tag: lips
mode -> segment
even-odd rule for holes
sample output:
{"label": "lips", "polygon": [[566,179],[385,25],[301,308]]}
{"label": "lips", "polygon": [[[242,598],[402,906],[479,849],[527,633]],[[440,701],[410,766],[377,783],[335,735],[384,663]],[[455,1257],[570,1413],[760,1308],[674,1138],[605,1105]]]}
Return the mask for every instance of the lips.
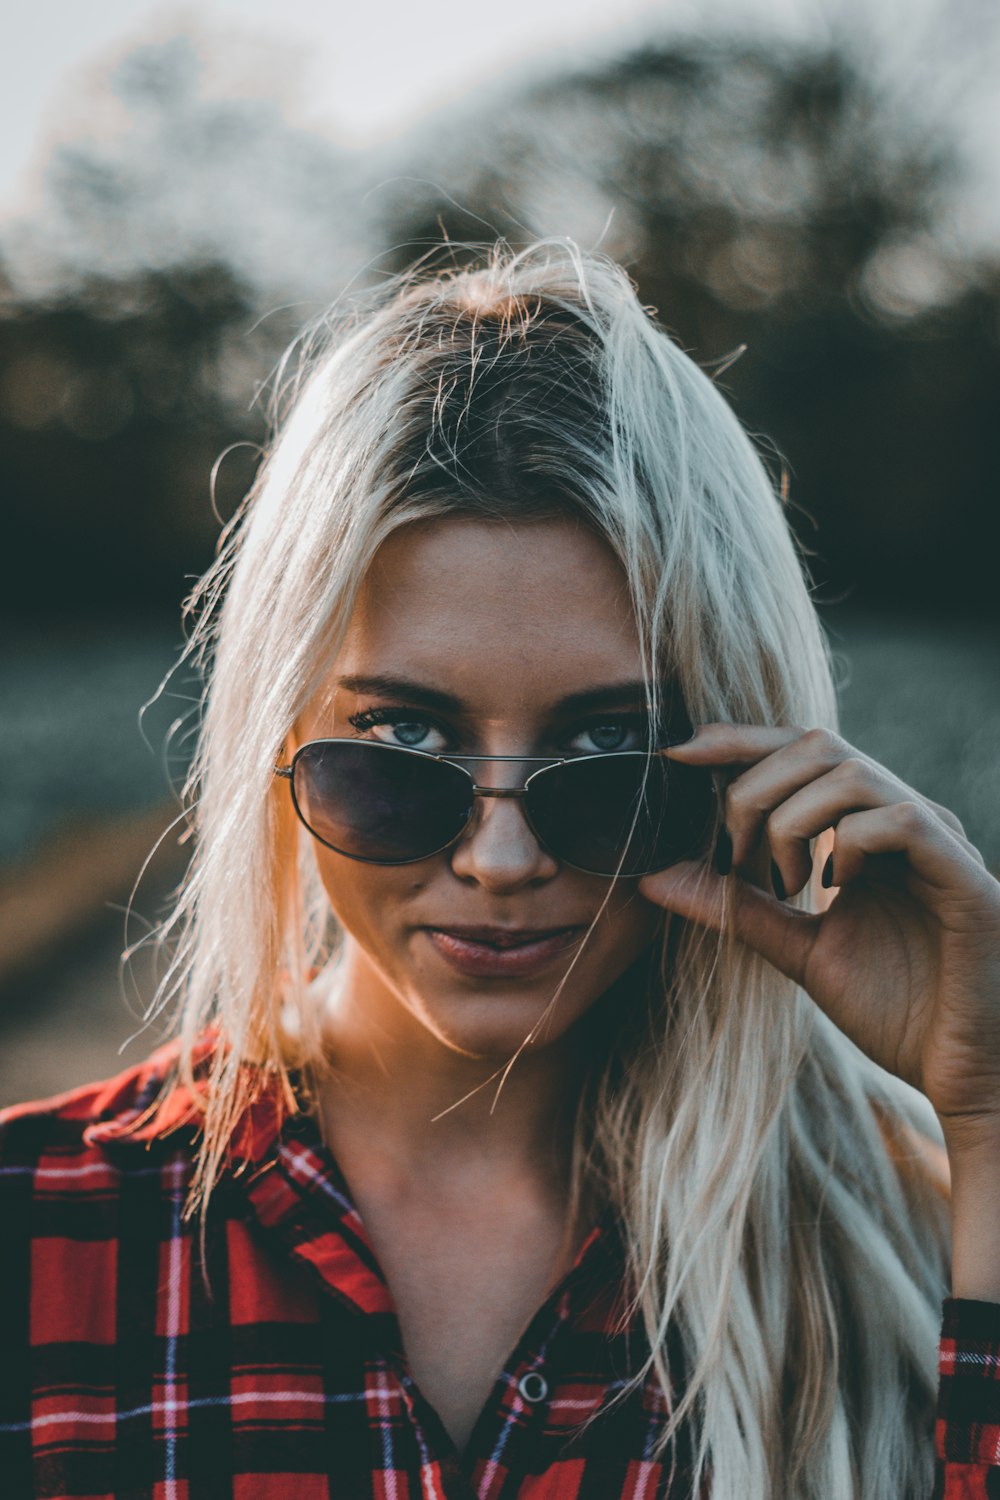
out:
{"label": "lips", "polygon": [[514,928],[487,926],[454,926],[432,929],[457,938],[477,943],[482,943],[499,948],[510,948],[547,939],[559,934],[579,930],[576,924],[559,927],[552,927],[544,929]]}
{"label": "lips", "polygon": [[559,955],[564,953],[585,930],[581,924],[564,927],[541,929],[470,926],[424,929],[434,949],[450,966],[471,977],[528,977],[542,970]]}

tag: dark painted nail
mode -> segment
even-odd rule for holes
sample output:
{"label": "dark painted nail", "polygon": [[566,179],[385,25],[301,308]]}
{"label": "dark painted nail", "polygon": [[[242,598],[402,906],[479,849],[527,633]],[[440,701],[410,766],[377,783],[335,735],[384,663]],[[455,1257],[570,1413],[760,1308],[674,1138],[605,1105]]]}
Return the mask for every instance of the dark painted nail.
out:
{"label": "dark painted nail", "polygon": [[833,856],[831,852],[826,861],[821,876],[821,885],[828,889],[832,887],[834,883],[833,876]]}
{"label": "dark painted nail", "polygon": [[781,901],[786,900],[786,890],[781,872],[776,862],[772,859],[771,864],[771,874],[772,886],[775,896]]}
{"label": "dark painted nail", "polygon": [[690,743],[697,735],[699,727],[695,726],[688,731],[679,730],[667,734],[664,740],[663,748],[673,748]]}
{"label": "dark painted nail", "polygon": [[722,876],[728,875],[732,867],[732,858],[733,850],[732,841],[727,829],[724,824],[719,831],[715,848],[715,862],[718,873]]}

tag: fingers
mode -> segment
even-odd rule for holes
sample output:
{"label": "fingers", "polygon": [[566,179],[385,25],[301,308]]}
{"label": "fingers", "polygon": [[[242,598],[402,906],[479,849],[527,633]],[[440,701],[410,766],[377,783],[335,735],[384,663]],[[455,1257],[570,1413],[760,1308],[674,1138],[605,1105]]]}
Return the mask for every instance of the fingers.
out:
{"label": "fingers", "polygon": [[847,813],[837,824],[834,836],[831,885],[845,886],[861,877],[869,860],[874,856],[905,855],[908,866],[930,889],[932,905],[963,900],[993,882],[980,860],[972,865],[962,841],[945,826],[925,804],[906,800],[867,811]]}
{"label": "fingers", "polygon": [[639,892],[646,899],[689,920],[719,931],[723,924],[728,901],[734,935],[799,984],[803,983],[808,959],[822,917],[784,905],[748,882],[727,880],[701,863],[686,860],[639,881]]}
{"label": "fingers", "polygon": [[[960,924],[967,922],[970,900],[979,908],[987,886],[992,900],[995,883],[985,871],[970,862],[958,839],[921,803],[903,802],[845,815],[836,826],[832,856],[833,886],[846,887],[861,877],[869,860],[894,854],[904,856],[907,873],[920,879],[926,888],[926,904],[947,924],[949,908]],[[703,863],[687,860],[639,880],[639,893],[646,899],[689,920],[719,931],[728,914],[735,936],[800,985],[808,988],[809,961],[827,914],[806,912],[786,905],[746,880],[721,877]]]}
{"label": "fingers", "polygon": [[732,847],[732,867],[746,868],[766,838],[773,860],[772,877],[776,893],[787,896],[798,892],[809,881],[812,865],[809,842],[848,813],[903,802],[916,802],[950,831],[981,867],[983,862],[955,816],[913,789],[878,763],[860,754],[838,735],[828,729],[803,730],[796,726],[770,727],[712,724],[701,726],[692,739],[665,752],[670,758],[735,769],[724,793],[724,818]]}
{"label": "fingers", "polygon": [[981,853],[969,839],[966,833],[964,826],[956,815],[946,808],[929,798],[922,797],[918,799],[925,804],[945,825],[958,840],[974,860],[985,869],[985,860]]}
{"label": "fingers", "polygon": [[[762,815],[762,826],[780,879],[774,882],[788,897],[801,890],[811,877],[813,865],[809,842],[829,828],[839,828],[844,818],[855,812],[912,801],[912,792],[877,765],[854,757],[848,757]],[[761,825],[761,817],[755,811],[749,826],[757,830]]]}
{"label": "fingers", "polygon": [[808,733],[800,726],[747,726],[718,722],[699,725],[690,739],[667,748],[662,752],[670,758],[689,759],[700,764],[748,766]]}
{"label": "fingers", "polygon": [[[846,810],[857,796],[862,797],[861,806],[871,805],[873,789],[863,786],[862,761],[852,755],[851,747],[834,735],[821,731],[808,731],[735,778],[725,790],[725,822],[733,842],[733,864],[739,868],[751,859],[766,829],[769,836],[772,819],[785,802],[824,775],[847,763],[848,771],[836,788],[841,801],[825,787],[825,802],[835,813],[825,821],[817,823],[799,803],[791,821],[799,838],[809,839],[836,821],[836,809]],[[792,883],[785,886],[788,892],[799,889],[808,878],[811,865],[807,844],[788,854],[787,874]],[[775,827],[776,834],[784,833],[787,844],[789,831],[787,818]],[[804,823],[816,823],[805,834]],[[772,854],[778,855],[772,843]]]}

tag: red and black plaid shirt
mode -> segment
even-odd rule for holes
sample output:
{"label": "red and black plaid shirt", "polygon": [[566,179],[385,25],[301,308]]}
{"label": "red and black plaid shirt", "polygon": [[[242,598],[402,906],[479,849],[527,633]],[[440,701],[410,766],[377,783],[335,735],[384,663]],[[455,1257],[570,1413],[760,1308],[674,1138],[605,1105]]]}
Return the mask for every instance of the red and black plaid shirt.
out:
{"label": "red and black plaid shirt", "polygon": [[[622,1255],[613,1221],[595,1226],[569,1274],[540,1308],[500,1376],[461,1457],[408,1372],[390,1294],[338,1168],[307,1116],[279,1122],[267,1097],[250,1111],[234,1139],[232,1164],[212,1197],[202,1275],[197,1224],[181,1218],[196,1142],[188,1095],[176,1088],[152,1126],[141,1122],[174,1055],[169,1047],[112,1081],[0,1114],[0,1496],[140,1500],[559,1500],[692,1500],[685,1444],[678,1445],[673,1472],[650,1457],[666,1408],[653,1382],[614,1402],[647,1347],[637,1323],[621,1326]],[[938,1430],[938,1495],[953,1500],[1000,1496],[1000,1305],[952,1301],[945,1305]]]}

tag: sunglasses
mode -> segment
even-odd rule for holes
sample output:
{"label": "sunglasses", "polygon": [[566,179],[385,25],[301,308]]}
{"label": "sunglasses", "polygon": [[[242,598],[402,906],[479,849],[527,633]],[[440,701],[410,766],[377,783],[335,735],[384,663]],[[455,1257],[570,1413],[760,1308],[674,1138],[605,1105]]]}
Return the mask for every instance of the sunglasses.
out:
{"label": "sunglasses", "polygon": [[[705,852],[716,818],[716,795],[710,772],[669,761],[654,751],[609,752],[566,759],[525,756],[444,756],[370,740],[319,739],[299,747],[289,765],[275,767],[275,774],[289,780],[295,811],[309,832],[329,849],[367,864],[401,865],[426,859],[454,845],[472,821],[477,797],[517,798],[537,843],[559,861],[590,874],[637,877]],[[482,786],[468,767],[484,762],[512,762],[541,765],[516,786]]]}

